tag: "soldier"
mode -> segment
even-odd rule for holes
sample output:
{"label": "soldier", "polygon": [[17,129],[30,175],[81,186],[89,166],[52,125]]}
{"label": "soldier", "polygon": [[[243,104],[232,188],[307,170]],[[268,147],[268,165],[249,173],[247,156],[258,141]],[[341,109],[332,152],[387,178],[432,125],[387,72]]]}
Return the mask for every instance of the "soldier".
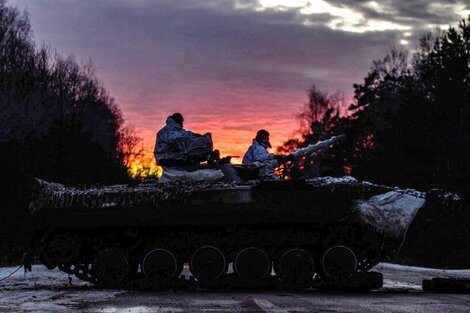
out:
{"label": "soldier", "polygon": [[269,141],[269,132],[261,128],[257,133],[256,137],[253,141],[253,143],[245,154],[243,158],[242,164],[248,167],[258,169],[259,171],[259,179],[264,180],[279,180],[279,177],[274,174],[274,169],[279,166],[293,160],[311,156],[319,150],[327,148],[337,142],[346,139],[345,135],[334,136],[329,139],[312,144],[304,148],[300,148],[287,155],[275,155],[271,153],[268,153],[267,149],[272,147]]}
{"label": "soldier", "polygon": [[184,129],[183,124],[184,119],[181,113],[175,113],[167,118],[165,126],[157,133],[154,151],[155,158],[158,164],[162,166],[182,166],[190,164],[189,160],[187,160],[185,155],[178,145],[177,140],[183,138],[187,138],[192,139],[200,136]]}
{"label": "soldier", "polygon": [[274,168],[278,166],[277,156],[267,151],[271,146],[269,139],[269,132],[263,129],[262,129],[257,132],[256,136],[251,145],[245,154],[243,158],[242,164],[249,167],[259,169],[259,178],[262,180],[280,180],[274,173]]}

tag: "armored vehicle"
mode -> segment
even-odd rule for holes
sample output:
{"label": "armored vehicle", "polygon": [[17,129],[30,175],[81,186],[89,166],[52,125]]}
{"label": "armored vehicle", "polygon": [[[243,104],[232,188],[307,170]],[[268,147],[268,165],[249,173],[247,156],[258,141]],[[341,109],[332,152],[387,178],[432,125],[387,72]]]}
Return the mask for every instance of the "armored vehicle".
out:
{"label": "armored vehicle", "polygon": [[91,188],[75,188],[38,180],[38,189],[30,205],[30,211],[35,225],[31,249],[49,269],[56,267],[83,280],[99,285],[120,286],[141,282],[154,286],[170,286],[179,280],[184,264],[188,266],[194,281],[203,286],[211,286],[232,276],[242,286],[252,286],[270,280],[289,287],[309,287],[315,281],[339,283],[368,271],[380,261],[393,257],[402,244],[407,230],[418,210],[431,205],[442,205],[443,201],[436,194],[391,188],[357,180],[350,176],[337,178],[325,177],[299,181],[271,181],[243,180],[229,183],[219,180],[162,182],[153,180],[131,185],[119,185]]}

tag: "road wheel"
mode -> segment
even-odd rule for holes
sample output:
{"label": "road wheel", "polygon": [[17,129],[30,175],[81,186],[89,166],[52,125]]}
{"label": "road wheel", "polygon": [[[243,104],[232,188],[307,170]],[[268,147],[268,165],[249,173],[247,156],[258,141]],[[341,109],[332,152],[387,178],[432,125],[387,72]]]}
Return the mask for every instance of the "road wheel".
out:
{"label": "road wheel", "polygon": [[93,270],[97,278],[99,283],[110,284],[119,283],[124,281],[128,278],[129,274],[129,263],[127,254],[121,249],[109,249],[104,251],[97,255],[93,264]]}
{"label": "road wheel", "polygon": [[212,281],[217,279],[223,276],[227,271],[227,264],[226,259],[224,255],[221,250],[216,247],[212,246],[203,246],[195,251],[191,258],[190,263],[190,270],[194,277],[198,280],[203,282]]}
{"label": "road wheel", "polygon": [[167,281],[178,277],[181,272],[181,266],[179,266],[176,258],[174,254],[170,251],[165,249],[158,248],[150,251],[145,255],[142,264],[142,270],[145,276],[153,282],[158,282]]}
{"label": "road wheel", "polygon": [[323,255],[322,260],[322,269],[324,273],[330,278],[336,280],[341,280],[346,279],[351,276],[352,273],[355,272],[357,265],[357,259],[355,253],[349,248],[345,246],[341,245],[337,245],[329,248]]}
{"label": "road wheel", "polygon": [[258,279],[263,279],[271,273],[272,265],[271,261],[266,253],[261,249],[254,247],[250,247],[244,249],[238,253],[233,264],[234,266],[234,270],[241,278],[249,280]]}
{"label": "road wheel", "polygon": [[312,279],[315,272],[315,266],[314,261],[308,252],[302,249],[292,249],[285,252],[280,258],[276,267],[276,271],[280,277],[282,281],[292,286],[304,285]]}

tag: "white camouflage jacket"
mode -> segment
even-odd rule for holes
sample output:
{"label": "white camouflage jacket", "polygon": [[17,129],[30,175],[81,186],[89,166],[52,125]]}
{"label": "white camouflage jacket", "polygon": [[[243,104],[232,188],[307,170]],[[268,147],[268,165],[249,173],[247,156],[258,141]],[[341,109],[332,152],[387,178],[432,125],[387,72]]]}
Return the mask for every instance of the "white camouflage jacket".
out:
{"label": "white camouflage jacket", "polygon": [[176,143],[177,138],[190,137],[194,136],[192,132],[183,129],[181,125],[177,123],[169,116],[166,121],[166,125],[157,133],[156,137],[156,141],[154,150],[154,154],[157,162],[163,160],[184,160],[184,156],[178,147],[177,142]]}
{"label": "white camouflage jacket", "polygon": [[279,179],[274,173],[274,169],[279,165],[273,154],[268,152],[266,148],[253,138],[253,142],[245,154],[243,158],[242,164],[248,166],[260,169],[259,175],[261,180],[277,180]]}

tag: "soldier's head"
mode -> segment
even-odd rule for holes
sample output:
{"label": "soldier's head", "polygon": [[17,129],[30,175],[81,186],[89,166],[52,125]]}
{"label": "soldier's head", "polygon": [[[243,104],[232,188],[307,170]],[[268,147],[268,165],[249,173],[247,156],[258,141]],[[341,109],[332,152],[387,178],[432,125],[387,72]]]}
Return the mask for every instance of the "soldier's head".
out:
{"label": "soldier's head", "polygon": [[271,148],[271,143],[270,145],[269,137],[270,135],[268,131],[264,129],[262,129],[257,132],[255,140],[260,144],[266,148]]}
{"label": "soldier's head", "polygon": [[184,119],[181,113],[173,113],[171,116],[171,117],[175,123],[180,124],[182,127],[183,125]]}

